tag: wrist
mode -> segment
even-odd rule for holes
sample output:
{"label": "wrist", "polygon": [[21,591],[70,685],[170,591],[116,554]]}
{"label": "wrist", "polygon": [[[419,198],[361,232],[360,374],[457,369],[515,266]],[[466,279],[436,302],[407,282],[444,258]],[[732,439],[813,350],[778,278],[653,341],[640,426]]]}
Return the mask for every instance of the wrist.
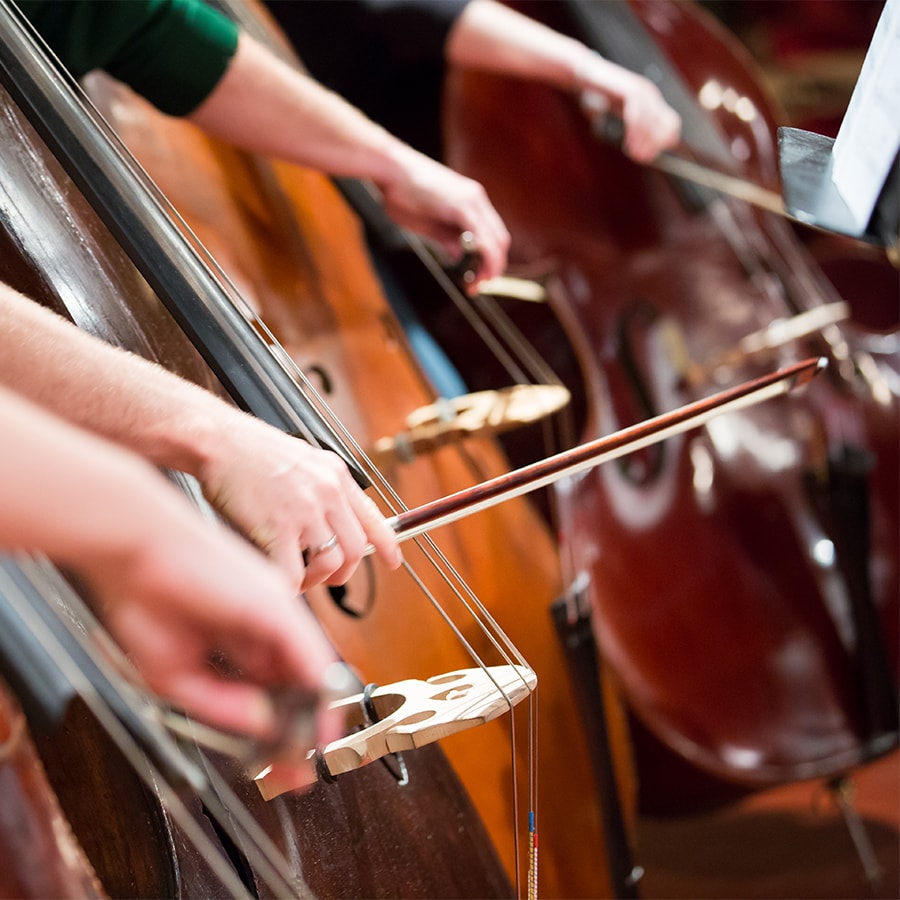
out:
{"label": "wrist", "polygon": [[420,154],[411,147],[396,139],[385,131],[382,140],[378,142],[369,158],[373,171],[370,179],[381,191],[386,192],[409,181]]}
{"label": "wrist", "polygon": [[154,393],[148,398],[146,406],[131,424],[129,447],[158,467],[180,471],[199,478],[213,460],[227,450],[234,434],[240,431],[245,420],[256,421],[253,417],[213,394],[205,388],[185,382],[172,382],[156,384]]}
{"label": "wrist", "polygon": [[202,485],[206,485],[215,475],[224,461],[234,458],[238,450],[239,435],[244,434],[247,427],[255,427],[263,424],[252,416],[234,407],[224,405],[221,409],[212,412],[204,411],[193,414],[175,427],[166,428],[163,438],[167,447],[163,465],[195,477]]}
{"label": "wrist", "polygon": [[90,589],[90,600],[99,614],[104,615],[129,604],[154,585],[165,584],[172,561],[182,553],[193,554],[202,548],[203,535],[211,530],[213,523],[204,520],[182,493],[157,470],[140,460],[131,460],[135,465],[117,466],[110,481],[109,495],[115,494],[116,501],[107,500],[83,519],[81,532],[73,547],[75,552],[60,555],[59,560],[83,579]]}
{"label": "wrist", "polygon": [[570,77],[568,86],[573,92],[580,93],[589,89],[596,89],[597,78],[593,71],[599,62],[604,59],[600,53],[576,41],[576,48],[570,56]]}
{"label": "wrist", "polygon": [[197,418],[192,424],[182,449],[189,467],[181,469],[197,479],[207,499],[217,507],[220,500],[243,466],[263,464],[259,456],[272,438],[272,434],[281,435],[280,431],[253,416],[234,407],[226,407],[217,415]]}
{"label": "wrist", "polygon": [[[84,511],[78,520],[77,530],[65,521],[61,524],[56,547],[47,547],[49,555],[87,577],[106,567],[119,567],[140,556],[159,528],[168,526],[170,509],[177,509],[181,501],[175,488],[152,466],[142,459],[115,448],[105,448],[103,454],[96,459],[98,472],[95,481],[102,479],[104,487],[104,502],[87,503],[81,506]],[[77,503],[76,496],[69,499]]]}

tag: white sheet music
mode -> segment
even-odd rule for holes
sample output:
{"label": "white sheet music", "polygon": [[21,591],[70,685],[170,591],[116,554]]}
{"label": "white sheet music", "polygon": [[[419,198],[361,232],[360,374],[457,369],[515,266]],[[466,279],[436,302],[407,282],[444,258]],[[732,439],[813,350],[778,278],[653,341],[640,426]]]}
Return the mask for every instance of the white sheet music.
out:
{"label": "white sheet music", "polygon": [[869,223],[874,207],[900,146],[900,0],[886,0],[856,85],[833,147],[833,165],[832,180],[861,230]]}

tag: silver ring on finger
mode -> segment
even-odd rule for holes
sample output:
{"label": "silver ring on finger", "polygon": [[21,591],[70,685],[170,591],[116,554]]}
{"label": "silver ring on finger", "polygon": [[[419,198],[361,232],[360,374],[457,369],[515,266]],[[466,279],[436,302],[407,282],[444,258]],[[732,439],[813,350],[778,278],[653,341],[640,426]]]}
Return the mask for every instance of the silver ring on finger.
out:
{"label": "silver ring on finger", "polygon": [[305,551],[305,555],[307,563],[315,558],[332,550],[338,545],[338,538],[336,534],[332,534],[324,543],[309,548]]}

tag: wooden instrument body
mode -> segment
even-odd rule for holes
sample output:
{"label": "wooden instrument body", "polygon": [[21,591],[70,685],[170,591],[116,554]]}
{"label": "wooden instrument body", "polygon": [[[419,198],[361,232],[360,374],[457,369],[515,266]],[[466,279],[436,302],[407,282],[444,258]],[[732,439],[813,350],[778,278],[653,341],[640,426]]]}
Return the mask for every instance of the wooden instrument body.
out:
{"label": "wooden instrument body", "polygon": [[[401,790],[387,768],[375,764],[343,777],[337,784],[317,783],[307,794],[286,796],[264,803],[255,785],[235,762],[221,759],[216,766],[293,869],[298,894],[337,896],[508,896],[512,891],[488,836],[461,785],[438,747],[427,747],[407,761],[412,783]],[[101,338],[160,363],[171,370],[213,390],[219,389],[210,371],[9,98],[2,95],[2,216],[0,277]],[[90,715],[76,708],[60,730],[38,741],[51,782],[74,833],[86,851],[104,891],[116,897],[214,896],[222,893],[221,885],[154,795],[142,787]],[[272,893],[238,847],[224,852],[252,890],[269,897]],[[207,821],[197,800],[190,806],[200,821]],[[14,852],[4,838],[4,854]],[[12,835],[21,822],[11,822]]]}
{"label": "wooden instrument body", "polygon": [[[364,451],[380,438],[404,431],[409,414],[436,399],[410,353],[403,332],[388,305],[365,250],[359,222],[340,199],[335,187],[319,173],[253,159],[209,139],[187,123],[165,118],[122,87],[92,75],[90,93],[125,142],[300,369],[305,372]],[[542,834],[540,865],[541,891],[560,896],[592,896],[608,891],[601,812],[593,796],[590,752],[579,724],[580,715],[566,675],[562,650],[552,630],[550,607],[561,591],[556,548],[542,519],[522,499],[435,532],[437,544],[517,646],[539,678],[539,824]],[[365,565],[347,586],[347,603],[366,615],[353,619],[339,610],[326,590],[309,591],[308,599],[344,658],[367,680],[382,684],[470,666],[467,654],[408,574]],[[516,727],[523,739],[512,749],[507,716],[446,740],[442,745],[513,879],[516,873],[515,841],[526,811],[515,821],[511,777],[514,751],[521,805],[526,801],[529,763],[524,714],[520,710]],[[506,470],[508,463],[495,441],[477,437],[408,461],[383,461],[382,472],[406,506],[415,506]],[[490,662],[496,651],[451,595],[448,609],[477,653]],[[414,546],[406,545],[405,556],[442,603],[448,600],[446,589]]]}
{"label": "wooden instrument body", "polygon": [[[831,374],[799,397],[781,398],[586,475],[561,493],[562,532],[577,566],[589,574],[597,640],[638,719],[683,759],[718,778],[750,788],[843,770],[894,745],[897,719],[890,699],[897,672],[897,647],[884,645],[884,635],[897,634],[897,426],[896,359],[870,351],[854,322],[784,343],[764,354],[728,356],[743,338],[835,299],[834,291],[784,221],[740,203],[690,191],[659,172],[630,163],[617,148],[595,138],[578,101],[536,84],[458,71],[449,82],[445,125],[448,163],[482,182],[512,232],[512,273],[537,274],[548,290],[549,304],[569,339],[568,362],[555,341],[547,350],[568,388],[584,398],[583,440],[607,433],[777,363],[823,353],[831,358]],[[746,53],[701,11],[685,3],[589,4],[598,13],[626,6],[643,30],[628,27],[616,36],[631,55],[600,52],[635,69],[672,65],[693,104],[685,123],[685,140],[697,139],[705,160],[724,147],[722,166],[770,187],[778,183],[772,114]],[[525,4],[521,8],[564,30],[574,27],[559,17],[567,3]],[[864,672],[869,651],[888,657],[874,698]],[[519,319],[540,348],[544,326],[530,303]],[[847,531],[866,532],[871,537],[861,559]],[[491,372],[467,372],[474,389],[490,386]],[[875,462],[871,473],[846,462],[856,453]],[[853,516],[835,498],[843,489],[852,494]]]}

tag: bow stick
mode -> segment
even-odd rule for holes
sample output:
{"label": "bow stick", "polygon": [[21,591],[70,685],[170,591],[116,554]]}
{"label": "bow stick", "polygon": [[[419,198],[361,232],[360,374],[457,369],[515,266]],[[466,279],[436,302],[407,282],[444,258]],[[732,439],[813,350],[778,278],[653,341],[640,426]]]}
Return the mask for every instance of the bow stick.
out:
{"label": "bow stick", "polygon": [[[768,375],[749,381],[603,437],[399,514],[388,519],[399,540],[404,541],[510,499],[532,492],[561,479],[646,447],[701,425],[714,417],[748,407],[785,393],[807,383],[828,365],[825,358],[812,358],[780,369]],[[367,554],[375,549],[368,547]]]}
{"label": "bow stick", "polygon": [[[455,671],[421,681],[410,679],[348,696],[331,705],[348,711],[348,725],[361,729],[325,747],[320,756],[328,775],[335,776],[358,768],[391,753],[418,748],[458,732],[493,720],[530,694],[538,683],[533,670],[513,665]],[[743,409],[806,384],[827,365],[824,359],[808,359],[588,443],[395,516],[389,520],[401,540],[410,539],[426,531],[510,499],[699,426],[716,416]],[[277,783],[268,784],[265,771],[256,778],[263,796],[271,797],[281,793]],[[368,721],[364,710],[367,703],[377,712],[376,722]]]}
{"label": "bow stick", "polygon": [[[508,665],[454,671],[422,681],[411,679],[352,694],[329,704],[348,712],[348,725],[360,729],[324,748],[319,756],[327,777],[351,771],[389,754],[416,748],[494,719],[529,695],[538,683],[534,672],[522,665]],[[746,408],[786,393],[809,382],[828,365],[824,358],[812,358],[783,368],[559,454],[399,514],[387,520],[402,541],[474,513],[702,425],[714,417]],[[268,757],[267,762],[297,758],[308,752],[308,744],[288,739],[266,748],[225,736],[220,732],[192,722],[194,739],[239,757]],[[283,698],[286,718],[300,724],[295,733],[303,733],[302,717],[314,715],[315,706],[306,701],[293,705],[288,690]],[[264,796],[270,798],[285,790],[268,765],[254,777]],[[175,727],[174,717],[166,723]]]}
{"label": "bow stick", "polygon": [[[410,679],[337,699],[331,706],[348,711],[348,725],[360,729],[324,748],[320,760],[330,777],[349,772],[388,754],[421,747],[450,735],[494,719],[529,695],[536,688],[536,674],[525,666],[508,665],[455,671],[421,681]],[[825,358],[813,358],[778,370],[583,445],[400,514],[388,520],[402,541],[476,512],[700,426],[716,416],[746,408],[806,384],[827,366]],[[284,790],[264,771],[255,778],[264,796],[272,797]],[[214,731],[193,722],[197,740],[226,749],[213,736]],[[277,755],[296,753],[298,748],[289,744]],[[168,716],[165,723],[177,733],[180,729],[172,727],[177,716]],[[239,741],[227,748],[236,755],[244,755],[236,750]],[[366,711],[367,706],[375,711],[375,722]]]}
{"label": "bow stick", "polygon": [[[780,194],[739,176],[729,174],[671,152],[663,151],[644,165],[736,199],[802,224],[810,224],[795,217],[788,211]],[[581,104],[590,117],[592,133],[599,138],[621,147],[625,132],[625,125],[620,117],[608,114],[602,106],[597,106],[595,96],[582,97]]]}

